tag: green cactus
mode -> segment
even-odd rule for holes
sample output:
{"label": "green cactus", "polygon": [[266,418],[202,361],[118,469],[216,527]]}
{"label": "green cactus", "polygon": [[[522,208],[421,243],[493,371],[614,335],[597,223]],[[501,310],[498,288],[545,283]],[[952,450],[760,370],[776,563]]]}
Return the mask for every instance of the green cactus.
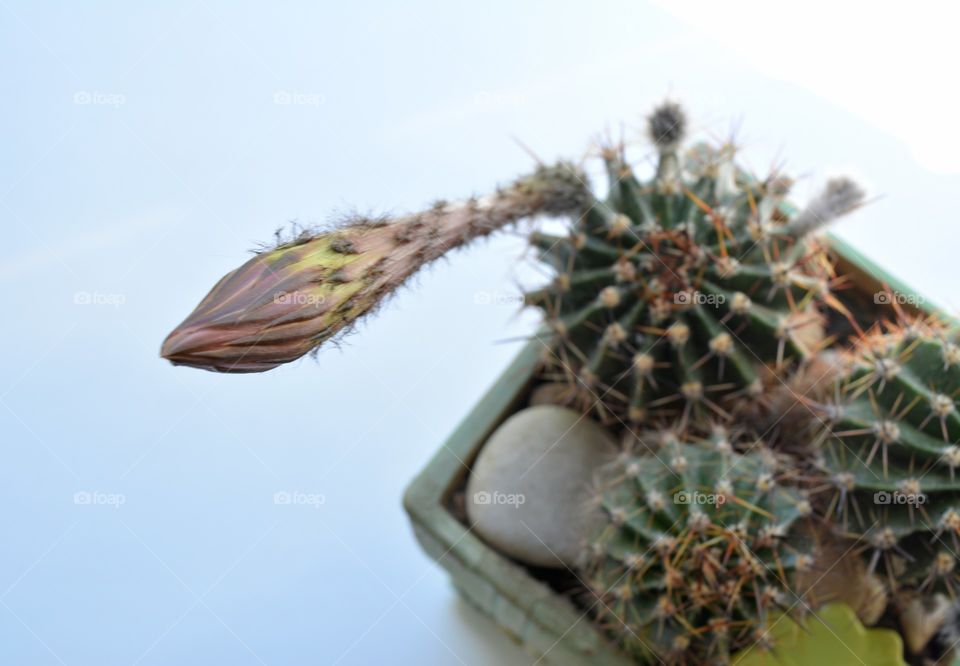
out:
{"label": "green cactus", "polygon": [[[797,528],[812,509],[800,491],[790,485],[790,470],[772,450],[755,441],[733,442],[723,429],[715,428],[699,441],[667,430],[651,437],[661,445],[652,453],[624,456],[598,483],[598,498],[607,521],[589,544],[585,581],[592,594],[586,603],[594,609],[599,623],[615,638],[626,653],[643,662],[725,664],[732,651],[765,641],[764,631],[770,615],[807,608],[797,600],[795,576],[814,567],[815,554]],[[750,449],[742,454],[733,450],[742,446]]]}
{"label": "green cactus", "polygon": [[758,396],[762,388],[758,373],[758,361],[783,370],[790,359],[801,358],[817,346],[821,335],[818,309],[824,304],[844,308],[830,293],[832,270],[824,251],[809,238],[822,225],[860,205],[864,193],[848,179],[836,179],[804,210],[796,214],[783,202],[791,182],[775,174],[758,181],[735,165],[733,147],[699,145],[684,155],[680,151],[686,120],[680,107],[667,102],[649,117],[649,133],[660,154],[655,176],[644,183],[633,174],[620,147],[604,148],[603,155],[609,176],[609,194],[605,201],[595,201],[573,226],[569,237],[534,233],[530,240],[557,275],[550,286],[527,295],[527,301],[544,309],[548,326],[541,338],[549,348],[547,377],[570,384],[569,399],[583,411],[595,411],[602,422],[641,422],[657,413],[696,412],[728,416],[720,396]]}
{"label": "green cactus", "polygon": [[934,318],[907,318],[898,309],[895,323],[868,332],[846,353],[833,394],[816,406],[821,433],[815,478],[821,479],[823,513],[842,527],[869,559],[869,568],[888,578],[891,589],[914,585],[922,592],[946,592],[955,595],[960,577],[956,563],[960,546],[960,415],[955,402],[960,394],[960,349],[950,328]]}

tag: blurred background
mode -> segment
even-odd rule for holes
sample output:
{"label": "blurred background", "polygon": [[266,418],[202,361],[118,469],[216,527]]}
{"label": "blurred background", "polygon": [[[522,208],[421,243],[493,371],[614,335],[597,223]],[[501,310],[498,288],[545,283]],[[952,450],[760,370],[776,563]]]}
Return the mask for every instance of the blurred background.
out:
{"label": "blurred background", "polygon": [[524,257],[522,232],[504,234],[432,267],[341,347],[263,375],[224,376],[171,366],[157,357],[160,343],[217,280],[288,222],[324,223],[341,211],[398,212],[483,191],[530,168],[532,159],[519,142],[544,159],[584,156],[597,135],[626,133],[643,159],[642,115],[667,94],[687,105],[697,136],[738,139],[745,163],[761,173],[778,163],[799,178],[795,197],[801,203],[831,175],[848,172],[868,187],[874,203],[841,223],[835,231],[936,301],[953,310],[958,298],[956,191],[960,191],[960,102],[951,81],[960,55],[948,9],[915,1],[903,15],[871,5],[670,2],[298,3],[50,3],[0,1],[0,134],[0,225],[5,239],[0,284],[4,312],[0,349],[0,663],[40,665],[259,664],[533,664],[530,658],[458,600],[441,570],[420,553],[400,506],[402,490],[518,350],[536,316],[518,311],[516,283],[539,279]]}

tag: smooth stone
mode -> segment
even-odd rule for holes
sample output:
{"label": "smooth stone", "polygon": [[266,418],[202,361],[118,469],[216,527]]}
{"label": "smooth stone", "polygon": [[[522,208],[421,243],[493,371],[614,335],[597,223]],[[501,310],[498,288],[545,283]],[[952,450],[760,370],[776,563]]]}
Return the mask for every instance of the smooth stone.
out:
{"label": "smooth stone", "polygon": [[466,512],[475,532],[500,552],[530,565],[557,568],[578,566],[587,539],[602,527],[603,515],[592,491],[595,476],[615,458],[618,450],[613,437],[597,424],[576,411],[553,405],[537,405],[518,412],[506,420],[491,436],[481,450],[472,470],[466,489]]}

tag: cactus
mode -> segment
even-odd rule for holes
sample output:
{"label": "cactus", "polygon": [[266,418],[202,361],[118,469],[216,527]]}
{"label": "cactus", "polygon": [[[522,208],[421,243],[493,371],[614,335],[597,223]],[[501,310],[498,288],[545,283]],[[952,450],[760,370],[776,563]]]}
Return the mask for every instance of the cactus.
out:
{"label": "cactus", "polygon": [[175,364],[225,372],[261,372],[294,360],[347,331],[359,318],[375,309],[382,301],[422,267],[451,250],[519,220],[538,214],[556,215],[582,210],[589,198],[582,175],[573,165],[563,163],[543,167],[486,197],[455,203],[438,202],[427,211],[394,219],[352,217],[337,228],[321,233],[304,232],[294,239],[265,250],[220,280],[186,320],[168,336],[160,353]]}
{"label": "cactus", "polygon": [[[626,454],[598,482],[598,498],[607,520],[588,546],[584,580],[592,595],[586,602],[594,608],[598,622],[614,637],[626,653],[643,662],[725,664],[731,651],[767,641],[764,633],[769,616],[808,607],[798,602],[796,575],[814,568],[816,554],[798,528],[812,509],[802,493],[790,485],[790,468],[769,448],[755,441],[738,441],[716,427],[700,439],[666,430],[650,437],[661,445],[652,453]],[[734,450],[747,445],[746,453]]]}
{"label": "cactus", "polygon": [[956,563],[960,549],[960,421],[956,401],[960,391],[960,349],[950,328],[935,317],[907,317],[898,309],[894,322],[865,333],[844,356],[839,378],[824,400],[815,403],[820,433],[814,478],[819,480],[824,515],[837,522],[869,559],[869,568],[887,579],[891,588],[911,586],[922,592],[946,592],[954,596],[960,577]]}
{"label": "cactus", "polygon": [[627,165],[622,146],[603,149],[609,180],[608,199],[595,202],[575,224],[569,237],[534,233],[530,241],[557,273],[551,285],[527,295],[526,300],[546,312],[547,377],[570,385],[570,402],[608,422],[636,423],[658,414],[679,412],[729,416],[720,396],[758,397],[763,387],[757,371],[759,361],[783,372],[790,360],[806,356],[821,339],[819,308],[826,304],[843,311],[843,305],[830,293],[832,270],[824,250],[809,239],[822,225],[860,205],[864,193],[848,179],[836,179],[802,212],[795,213],[783,202],[791,182],[775,174],[759,181],[735,165],[732,146],[698,145],[685,156],[680,151],[687,120],[678,106],[667,102],[649,116],[649,134],[660,155],[655,177],[642,183]]}

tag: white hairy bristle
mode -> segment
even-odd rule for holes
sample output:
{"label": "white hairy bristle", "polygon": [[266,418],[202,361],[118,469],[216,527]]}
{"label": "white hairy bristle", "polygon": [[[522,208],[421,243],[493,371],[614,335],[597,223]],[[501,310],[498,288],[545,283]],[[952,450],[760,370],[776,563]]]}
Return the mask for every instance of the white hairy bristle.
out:
{"label": "white hairy bristle", "polygon": [[609,309],[617,308],[621,301],[621,296],[619,290],[615,287],[609,286],[602,289],[599,295],[600,303],[605,307]]}
{"label": "white hairy bristle", "polygon": [[607,341],[613,345],[618,345],[626,340],[628,334],[621,324],[614,322],[605,329],[604,335]]}
{"label": "white hairy bristle", "polygon": [[639,353],[633,356],[633,367],[637,373],[643,376],[647,376],[651,374],[654,368],[655,360],[651,355],[643,353]]}
{"label": "white hairy bristle", "polygon": [[722,332],[712,338],[708,343],[710,350],[719,356],[725,357],[731,354],[734,349],[734,345],[732,337],[728,333]]}
{"label": "white hairy bristle", "polygon": [[617,214],[611,221],[609,225],[609,232],[610,236],[615,238],[620,236],[624,233],[629,230],[632,225],[630,218],[623,214]]}
{"label": "white hairy bristle", "polygon": [[690,330],[688,326],[681,322],[676,322],[667,328],[667,336],[671,344],[675,347],[681,347],[690,339]]}
{"label": "white hairy bristle", "polygon": [[901,432],[897,422],[890,420],[882,420],[875,422],[872,426],[872,431],[880,441],[886,444],[891,444],[899,441]]}
{"label": "white hairy bristle", "polygon": [[731,300],[730,309],[733,313],[740,315],[748,313],[752,305],[752,300],[745,294],[739,291],[734,293]]}
{"label": "white hairy bristle", "polygon": [[680,390],[685,399],[691,402],[696,402],[702,400],[704,395],[704,389],[702,383],[698,381],[693,381],[682,384]]}

